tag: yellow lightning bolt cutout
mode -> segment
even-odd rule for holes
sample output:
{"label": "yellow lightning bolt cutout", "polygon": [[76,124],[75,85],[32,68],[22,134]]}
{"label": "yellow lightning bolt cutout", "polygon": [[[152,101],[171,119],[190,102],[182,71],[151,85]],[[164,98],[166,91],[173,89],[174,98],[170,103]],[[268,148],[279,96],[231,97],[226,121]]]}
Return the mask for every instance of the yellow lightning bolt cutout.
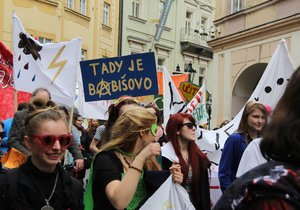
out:
{"label": "yellow lightning bolt cutout", "polygon": [[60,62],[56,63],[56,62],[62,53],[65,47],[65,45],[63,45],[59,50],[52,61],[51,62],[48,67],[48,69],[52,69],[58,67],[59,67],[59,69],[54,76],[52,81],[51,84],[53,84],[55,80],[59,75],[61,72],[67,61],[68,60],[64,60]]}

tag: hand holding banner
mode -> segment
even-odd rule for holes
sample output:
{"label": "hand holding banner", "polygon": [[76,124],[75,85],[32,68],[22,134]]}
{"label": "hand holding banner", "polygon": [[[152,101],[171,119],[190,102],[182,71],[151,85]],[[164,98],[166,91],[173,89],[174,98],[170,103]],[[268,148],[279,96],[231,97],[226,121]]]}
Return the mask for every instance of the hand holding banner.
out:
{"label": "hand holding banner", "polygon": [[181,185],[177,184],[172,181],[172,175],[169,176],[169,177],[160,187],[145,203],[140,209],[141,210],[150,210],[154,209],[169,210],[195,210],[194,206],[193,205],[190,201],[189,196],[187,192]]}

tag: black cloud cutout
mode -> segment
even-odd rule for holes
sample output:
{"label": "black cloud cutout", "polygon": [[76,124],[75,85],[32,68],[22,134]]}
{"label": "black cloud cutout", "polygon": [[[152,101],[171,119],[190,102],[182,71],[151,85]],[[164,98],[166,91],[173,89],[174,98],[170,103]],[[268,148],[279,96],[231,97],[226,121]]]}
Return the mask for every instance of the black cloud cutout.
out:
{"label": "black cloud cutout", "polygon": [[39,45],[31,39],[27,37],[27,35],[22,32],[19,34],[20,40],[18,44],[19,49],[20,48],[24,48],[23,50],[24,54],[28,54],[27,55],[31,54],[36,61],[39,58],[41,61],[41,57],[39,53],[38,53],[42,48],[43,47]]}

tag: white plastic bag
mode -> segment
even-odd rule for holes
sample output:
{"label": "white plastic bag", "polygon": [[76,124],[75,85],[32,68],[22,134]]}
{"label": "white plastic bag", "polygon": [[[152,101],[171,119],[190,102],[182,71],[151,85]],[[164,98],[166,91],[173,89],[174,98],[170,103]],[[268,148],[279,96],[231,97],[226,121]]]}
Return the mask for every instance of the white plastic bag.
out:
{"label": "white plastic bag", "polygon": [[145,203],[140,209],[141,210],[151,210],[155,209],[166,210],[195,210],[194,206],[192,204],[190,201],[189,196],[187,192],[181,185],[177,184],[172,181],[172,175],[169,176],[169,177],[160,187]]}

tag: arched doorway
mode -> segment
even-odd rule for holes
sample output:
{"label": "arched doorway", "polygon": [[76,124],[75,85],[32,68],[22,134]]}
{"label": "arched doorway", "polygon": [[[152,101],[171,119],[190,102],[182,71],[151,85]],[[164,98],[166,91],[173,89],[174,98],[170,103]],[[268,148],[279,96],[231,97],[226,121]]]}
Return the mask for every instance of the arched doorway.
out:
{"label": "arched doorway", "polygon": [[233,88],[232,97],[231,116],[234,117],[241,109],[247,101],[253,92],[259,81],[262,75],[268,64],[266,63],[258,63],[250,66],[243,71],[237,79]]}

